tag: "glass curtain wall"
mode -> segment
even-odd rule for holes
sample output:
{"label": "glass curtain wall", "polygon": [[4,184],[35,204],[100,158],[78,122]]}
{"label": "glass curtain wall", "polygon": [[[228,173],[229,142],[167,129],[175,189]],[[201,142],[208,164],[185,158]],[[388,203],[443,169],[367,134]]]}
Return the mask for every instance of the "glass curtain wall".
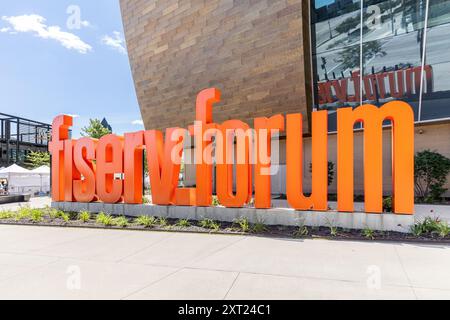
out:
{"label": "glass curtain wall", "polygon": [[311,10],[314,81],[314,100],[315,108],[329,110],[330,116],[329,131],[336,131],[336,110],[341,107],[356,106],[367,103],[379,106],[392,100],[401,100],[410,104],[414,109],[416,121],[439,120],[450,116],[450,1],[437,0],[312,0]]}

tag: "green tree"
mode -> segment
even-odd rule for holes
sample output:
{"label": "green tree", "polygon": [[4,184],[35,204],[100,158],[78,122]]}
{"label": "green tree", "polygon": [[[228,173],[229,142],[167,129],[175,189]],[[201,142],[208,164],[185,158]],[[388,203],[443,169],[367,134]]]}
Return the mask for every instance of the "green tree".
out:
{"label": "green tree", "polygon": [[335,29],[339,34],[347,33],[351,30],[357,27],[360,23],[360,18],[357,16],[353,17],[350,17],[346,19],[337,26],[336,25]]}
{"label": "green tree", "polygon": [[[342,63],[344,69],[352,69],[360,66],[360,46],[352,46],[344,49],[338,61]],[[376,55],[381,56],[385,56],[386,52],[383,50],[381,45],[379,41],[371,41],[363,44],[363,55],[364,63],[369,60]]]}
{"label": "green tree", "polygon": [[81,135],[84,137],[90,137],[95,139],[99,139],[104,136],[112,133],[111,132],[108,128],[104,127],[99,119],[90,119],[89,121],[89,125],[85,127],[83,127],[81,131]]}
{"label": "green tree", "polygon": [[25,164],[27,167],[32,169],[40,167],[45,165],[50,166],[50,154],[47,152],[37,152],[32,151],[27,154],[25,161]]}
{"label": "green tree", "polygon": [[428,150],[418,152],[415,156],[415,189],[416,195],[420,201],[431,202],[440,200],[443,193],[448,189],[443,187],[445,186],[447,180],[447,176],[450,172],[450,159],[444,156],[439,153]]}

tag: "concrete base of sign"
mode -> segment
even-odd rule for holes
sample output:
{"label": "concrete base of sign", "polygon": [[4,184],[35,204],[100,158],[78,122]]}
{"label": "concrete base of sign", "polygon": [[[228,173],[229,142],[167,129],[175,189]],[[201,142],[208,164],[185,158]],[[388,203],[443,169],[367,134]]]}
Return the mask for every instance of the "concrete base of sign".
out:
{"label": "concrete base of sign", "polygon": [[331,226],[350,229],[360,229],[369,228],[373,230],[386,231],[393,231],[405,233],[410,232],[410,228],[414,223],[414,216],[410,215],[382,214],[369,214],[362,212],[349,213],[332,211],[325,212],[313,211],[297,211],[287,208],[260,209],[248,208],[200,207],[166,206],[148,205],[108,204],[96,203],[53,202],[52,207],[58,209],[71,212],[77,212],[85,210],[95,213],[103,212],[114,215],[124,215],[134,217],[142,215],[180,219],[201,220],[205,218],[210,218],[218,221],[227,222],[233,222],[235,219],[244,217],[248,219],[250,223],[255,223],[260,222],[267,225],[304,226],[318,227],[322,226],[327,227]]}

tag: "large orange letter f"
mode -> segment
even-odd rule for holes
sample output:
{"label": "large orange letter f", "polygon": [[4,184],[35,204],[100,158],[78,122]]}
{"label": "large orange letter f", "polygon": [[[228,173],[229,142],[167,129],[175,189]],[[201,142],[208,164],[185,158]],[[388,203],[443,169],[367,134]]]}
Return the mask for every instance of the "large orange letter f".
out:
{"label": "large orange letter f", "polygon": [[56,117],[53,121],[52,126],[52,136],[51,141],[49,144],[49,150],[52,156],[52,197],[53,201],[58,202],[64,200],[64,140],[69,139],[69,129],[73,123],[73,117],[65,115],[61,115]]}

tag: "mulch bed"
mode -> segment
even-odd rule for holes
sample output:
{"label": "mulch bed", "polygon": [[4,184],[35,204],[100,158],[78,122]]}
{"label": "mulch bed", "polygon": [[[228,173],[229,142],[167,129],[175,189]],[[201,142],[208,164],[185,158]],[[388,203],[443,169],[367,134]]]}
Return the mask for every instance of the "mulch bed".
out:
{"label": "mulch bed", "polygon": [[[388,232],[374,231],[373,238],[364,236],[361,230],[345,229],[337,228],[337,235],[331,235],[329,227],[305,227],[308,233],[301,236],[295,235],[299,229],[298,227],[282,226],[266,226],[264,231],[260,232],[241,232],[234,223],[220,222],[221,228],[217,231],[212,230],[200,227],[197,221],[190,221],[191,226],[187,227],[181,227],[175,225],[178,220],[171,219],[167,219],[169,225],[165,227],[157,226],[147,228],[142,226],[131,223],[126,227],[110,226],[105,226],[97,223],[92,219],[85,223],[78,220],[71,220],[67,222],[61,219],[51,219],[46,216],[42,222],[34,222],[29,219],[24,219],[19,221],[12,219],[6,219],[0,220],[0,225],[40,226],[47,227],[58,227],[81,228],[143,231],[166,232],[176,232],[229,235],[235,235],[258,236],[279,238],[302,239],[314,239],[366,241],[409,242],[420,243],[441,244],[450,245],[450,236],[443,238],[436,235],[426,235],[418,237],[411,234],[407,234],[395,232]],[[131,222],[134,218],[128,217]]]}

